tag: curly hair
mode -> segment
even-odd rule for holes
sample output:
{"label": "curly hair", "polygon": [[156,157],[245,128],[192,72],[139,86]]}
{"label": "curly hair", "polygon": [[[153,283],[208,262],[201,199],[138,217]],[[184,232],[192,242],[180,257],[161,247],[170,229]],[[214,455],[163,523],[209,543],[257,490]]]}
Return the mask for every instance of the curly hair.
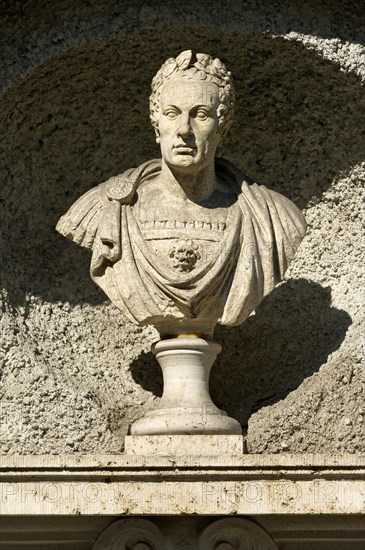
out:
{"label": "curly hair", "polygon": [[235,98],[235,91],[233,81],[231,76],[231,72],[227,71],[226,67],[218,58],[214,59],[207,54],[197,53],[195,62],[193,59],[193,54],[191,50],[182,51],[176,58],[169,58],[161,67],[152,80],[151,88],[152,92],[150,98],[150,118],[157,136],[158,134],[158,118],[160,107],[160,95],[162,86],[167,80],[184,79],[212,82],[218,86],[219,92],[220,105],[217,110],[218,118],[222,139],[225,137],[232,123],[234,110]]}

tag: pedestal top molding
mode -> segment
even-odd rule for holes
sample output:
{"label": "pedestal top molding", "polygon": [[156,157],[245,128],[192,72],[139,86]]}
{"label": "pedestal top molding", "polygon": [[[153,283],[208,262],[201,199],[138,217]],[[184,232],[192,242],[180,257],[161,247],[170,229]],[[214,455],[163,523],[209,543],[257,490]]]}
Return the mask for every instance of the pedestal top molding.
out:
{"label": "pedestal top molding", "polygon": [[365,464],[362,458],[352,455],[337,457],[326,455],[257,455],[200,457],[196,456],[88,456],[5,456],[0,459],[1,482],[0,487],[1,510],[3,515],[119,515],[164,515],[199,514],[213,515],[322,514],[359,514],[364,512],[365,486]]}

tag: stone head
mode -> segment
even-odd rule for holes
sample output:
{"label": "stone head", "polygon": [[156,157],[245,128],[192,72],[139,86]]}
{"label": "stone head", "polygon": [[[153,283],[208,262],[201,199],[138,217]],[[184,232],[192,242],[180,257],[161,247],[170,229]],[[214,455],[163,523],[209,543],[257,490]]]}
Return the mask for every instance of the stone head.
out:
{"label": "stone head", "polygon": [[[235,99],[234,85],[230,73],[218,58],[214,59],[206,54],[193,54],[190,49],[181,53],[176,58],[169,58],[161,67],[152,81],[152,92],[150,98],[150,118],[156,134],[156,141],[160,143],[160,132],[159,121],[161,106],[161,93],[169,82],[177,81],[174,89],[178,89],[178,82],[181,82],[181,95],[190,93],[194,83],[200,83],[201,94],[204,100],[213,96],[217,96],[213,101],[215,105],[219,142],[225,137],[232,123]],[[191,82],[190,90],[185,84]]]}

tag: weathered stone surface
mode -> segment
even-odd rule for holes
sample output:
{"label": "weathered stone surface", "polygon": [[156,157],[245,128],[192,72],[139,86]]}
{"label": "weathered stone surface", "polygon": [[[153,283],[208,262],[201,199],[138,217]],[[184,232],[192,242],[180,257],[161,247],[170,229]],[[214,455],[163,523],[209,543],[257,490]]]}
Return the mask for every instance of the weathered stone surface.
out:
{"label": "weathered stone surface", "polygon": [[286,516],[327,514],[352,516],[363,513],[364,485],[364,460],[351,455],[336,457],[321,455],[266,455],[176,456],[124,455],[75,456],[3,457],[0,464],[1,479],[0,492],[3,515],[95,515],[99,516],[126,515],[209,515]]}
{"label": "weathered stone surface", "polygon": [[233,454],[242,455],[244,451],[244,438],[240,435],[203,435],[177,435],[131,436],[129,435],[125,437],[125,453],[128,455],[152,455],[169,456],[184,455],[211,456],[215,455],[222,456]]}
{"label": "weathered stone surface", "polygon": [[[363,251],[361,220],[361,189],[364,178],[364,96],[361,82],[364,78],[363,13],[359,2],[313,2],[278,2],[276,6],[264,1],[202,3],[198,13],[193,3],[175,4],[155,8],[129,3],[127,11],[120,2],[56,3],[49,12],[35,0],[3,4],[1,32],[5,86],[0,109],[3,136],[1,148],[2,212],[2,300],[1,447],[2,453],[119,452],[129,424],[159,400],[161,387],[149,349],[158,334],[150,328],[137,328],[121,319],[119,313],[87,279],[89,256],[52,232],[67,200],[70,206],[83,191],[131,166],[158,155],[149,126],[146,100],[150,81],[162,59],[194,44],[228,62],[233,73],[246,76],[237,82],[239,92],[234,130],[222,153],[257,181],[279,190],[304,210],[310,228],[285,282],[273,292],[241,328],[219,329],[215,336],[225,347],[212,372],[211,394],[220,408],[232,398],[227,413],[249,427],[249,452],[363,451],[363,405],[361,360]],[[233,135],[244,136],[244,145],[233,140]],[[150,140],[139,139],[150,131]]]}

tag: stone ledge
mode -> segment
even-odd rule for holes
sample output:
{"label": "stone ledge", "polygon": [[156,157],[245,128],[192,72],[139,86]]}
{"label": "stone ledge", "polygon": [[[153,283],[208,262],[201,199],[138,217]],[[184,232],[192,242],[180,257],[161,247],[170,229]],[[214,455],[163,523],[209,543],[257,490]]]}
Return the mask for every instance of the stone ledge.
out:
{"label": "stone ledge", "polygon": [[3,515],[153,515],[170,515],[193,514],[215,515],[338,514],[361,514],[364,510],[365,482],[364,460],[354,455],[338,457],[322,455],[241,455],[200,457],[194,456],[167,457],[163,456],[76,456],[65,456],[4,456],[0,458],[0,470],[1,478],[0,491],[1,509]]}
{"label": "stone ledge", "polygon": [[78,469],[116,469],[127,470],[132,468],[165,467],[169,468],[176,466],[187,468],[192,466],[204,468],[225,467],[248,469],[275,469],[334,470],[343,471],[347,469],[365,470],[365,457],[353,454],[332,455],[326,454],[253,454],[217,456],[202,455],[162,456],[117,454],[79,455],[75,454],[55,455],[0,455],[0,472],[36,469],[49,470]]}

